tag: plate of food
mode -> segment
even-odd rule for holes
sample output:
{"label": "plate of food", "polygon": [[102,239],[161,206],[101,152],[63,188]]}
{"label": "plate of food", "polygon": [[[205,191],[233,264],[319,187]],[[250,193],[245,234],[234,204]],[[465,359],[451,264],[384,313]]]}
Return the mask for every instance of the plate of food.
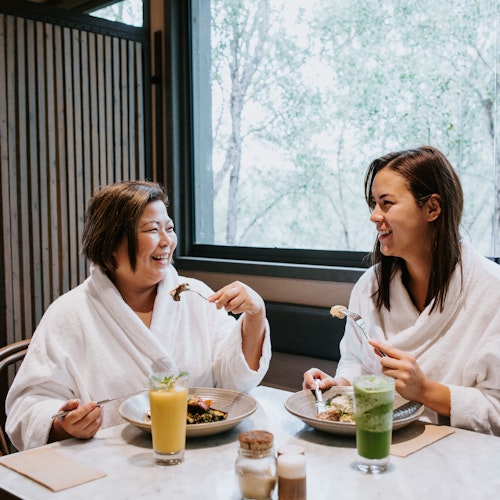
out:
{"label": "plate of food", "polygon": [[[323,397],[327,405],[325,412],[317,414],[316,401],[313,392],[309,390],[304,390],[293,394],[286,400],[285,405],[287,411],[315,429],[332,434],[338,434],[355,435],[355,425],[353,403],[353,386],[335,386],[324,392]],[[393,431],[401,428],[420,417],[425,408],[419,403],[409,401],[403,398],[399,394],[395,394],[393,424]]]}
{"label": "plate of food", "polygon": [[[254,398],[246,394],[226,389],[193,387],[189,389],[188,404],[186,415],[187,424],[186,433],[187,438],[203,437],[217,434],[233,428],[256,411],[258,404]],[[147,432],[151,432],[151,427],[149,409],[149,395],[147,391],[126,400],[119,406],[119,413],[124,420]]]}

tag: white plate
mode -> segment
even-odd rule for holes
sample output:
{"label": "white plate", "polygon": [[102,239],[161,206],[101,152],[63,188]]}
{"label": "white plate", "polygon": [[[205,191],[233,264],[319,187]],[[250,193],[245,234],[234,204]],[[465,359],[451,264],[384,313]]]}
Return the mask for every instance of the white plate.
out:
{"label": "white plate", "polygon": [[[340,434],[355,435],[355,423],[349,422],[336,422],[321,420],[316,417],[317,412],[313,393],[309,390],[303,390],[292,395],[285,401],[285,407],[290,413],[299,418],[305,423],[318,430],[333,434]],[[420,417],[424,410],[424,407],[420,403],[410,402],[396,394],[394,404],[394,410],[393,431],[401,428]],[[333,397],[337,394],[352,394],[353,390],[352,386],[335,386],[324,392],[323,395],[325,401]]]}
{"label": "white plate", "polygon": [[[246,394],[230,390],[214,388],[196,388],[189,388],[189,397],[196,396],[206,399],[211,399],[213,408],[228,412],[228,418],[222,421],[187,425],[186,437],[190,438],[214,435],[223,432],[232,428],[251,415],[256,411],[258,404],[254,398]],[[122,418],[137,427],[151,433],[151,426],[147,415],[149,410],[149,394],[146,392],[132,397],[122,403],[119,408],[119,412]]]}

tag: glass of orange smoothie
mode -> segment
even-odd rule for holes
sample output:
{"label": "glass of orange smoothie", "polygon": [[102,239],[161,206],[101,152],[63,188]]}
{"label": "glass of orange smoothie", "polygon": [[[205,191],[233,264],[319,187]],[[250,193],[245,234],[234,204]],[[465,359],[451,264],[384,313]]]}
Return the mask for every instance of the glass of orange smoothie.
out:
{"label": "glass of orange smoothie", "polygon": [[188,393],[188,375],[185,371],[180,373],[162,372],[149,375],[149,392],[152,439],[155,463],[162,465],[173,465],[181,463],[184,459],[184,454],[186,439],[186,420]]}

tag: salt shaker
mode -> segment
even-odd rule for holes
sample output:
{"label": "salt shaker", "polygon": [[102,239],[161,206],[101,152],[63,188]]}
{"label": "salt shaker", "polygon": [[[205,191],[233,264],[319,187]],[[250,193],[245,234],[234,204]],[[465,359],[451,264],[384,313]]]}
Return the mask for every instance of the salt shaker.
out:
{"label": "salt shaker", "polygon": [[288,445],[278,450],[277,467],[278,481],[278,500],[306,500],[307,496],[306,479],[306,461],[304,451],[300,446]]}
{"label": "salt shaker", "polygon": [[253,430],[245,432],[239,434],[239,444],[238,455],[235,464],[235,469],[238,480],[240,490],[243,500],[270,500],[276,484],[276,459],[274,451],[273,439],[273,435],[267,431],[259,430]]}

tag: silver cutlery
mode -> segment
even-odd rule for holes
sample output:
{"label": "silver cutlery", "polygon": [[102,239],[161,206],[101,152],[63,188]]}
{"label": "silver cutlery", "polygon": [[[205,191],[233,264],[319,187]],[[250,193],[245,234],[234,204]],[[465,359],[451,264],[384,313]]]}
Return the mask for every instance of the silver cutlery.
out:
{"label": "silver cutlery", "polygon": [[[107,403],[118,400],[131,397],[142,393],[148,390],[149,389],[144,389],[127,395],[121,396],[114,398],[101,400],[96,402],[96,407],[101,406]],[[60,412],[52,416],[51,419],[64,417],[65,416],[71,412],[77,409],[78,408],[76,408],[72,410],[68,410],[61,412]]]}
{"label": "silver cutlery", "polygon": [[326,410],[326,404],[323,400],[323,395],[321,390],[319,387],[319,380],[315,379],[315,389],[314,389],[316,400],[316,406],[317,412],[318,414]]}
{"label": "silver cutlery", "polygon": [[[348,309],[344,306],[336,305],[338,306],[333,306],[330,310],[330,314],[333,316],[341,319],[346,316],[353,320],[360,329],[364,335],[367,340],[371,340],[366,331],[363,318],[358,314]],[[376,352],[382,356],[388,357],[388,355],[382,351],[376,348]]]}
{"label": "silver cutlery", "polygon": [[187,291],[192,292],[196,294],[208,302],[210,302],[207,297],[206,297],[199,292],[189,287],[184,290]]}
{"label": "silver cutlery", "polygon": [[394,408],[393,417],[394,421],[401,420],[408,417],[412,415],[421,407],[421,403],[413,401],[408,401],[408,402],[395,409]]}

